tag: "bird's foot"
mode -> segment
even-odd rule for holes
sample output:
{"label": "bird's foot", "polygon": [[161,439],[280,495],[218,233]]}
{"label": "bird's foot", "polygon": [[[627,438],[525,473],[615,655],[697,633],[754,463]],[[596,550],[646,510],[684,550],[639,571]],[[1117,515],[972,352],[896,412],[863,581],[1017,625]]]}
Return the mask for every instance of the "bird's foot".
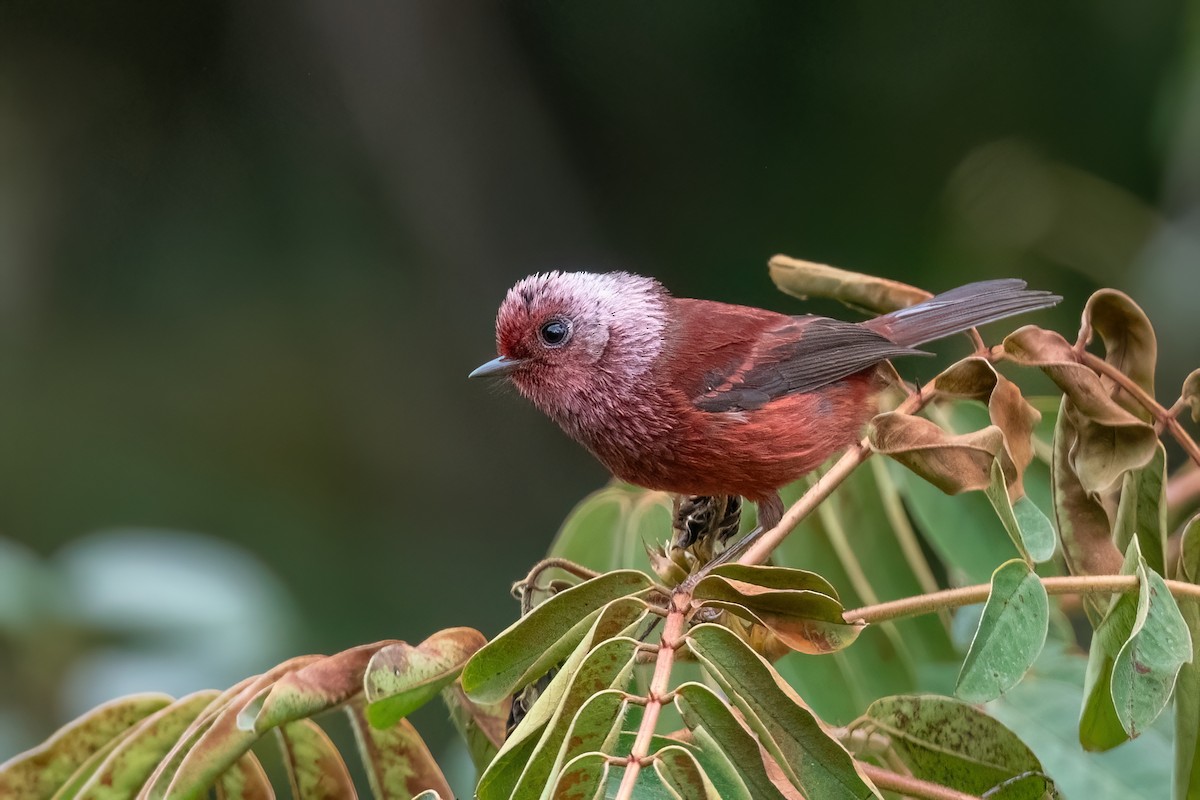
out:
{"label": "bird's foot", "polygon": [[685,550],[691,548],[695,550],[704,549],[711,551],[713,542],[724,543],[738,531],[741,515],[741,498],[736,496],[677,496],[674,503],[673,547]]}

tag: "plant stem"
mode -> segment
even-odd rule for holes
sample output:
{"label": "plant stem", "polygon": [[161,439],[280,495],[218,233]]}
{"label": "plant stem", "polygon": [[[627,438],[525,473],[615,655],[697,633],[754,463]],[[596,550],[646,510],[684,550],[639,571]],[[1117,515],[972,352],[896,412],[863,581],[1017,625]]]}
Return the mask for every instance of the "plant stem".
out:
{"label": "plant stem", "polygon": [[1096,355],[1080,349],[1075,352],[1080,363],[1109,378],[1127,392],[1155,418],[1156,423],[1171,434],[1194,462],[1200,465],[1200,447],[1190,436],[1178,421],[1176,415],[1161,405],[1135,382],[1118,369]]}
{"label": "plant stem", "polygon": [[632,800],[638,774],[649,753],[649,749],[663,703],[670,690],[670,678],[677,647],[681,645],[683,629],[692,598],[690,592],[677,592],[672,596],[670,610],[666,618],[653,674],[642,717],[633,746],[627,760],[624,774],[616,796],[616,800]]}
{"label": "plant stem", "polygon": [[[847,611],[842,615],[847,622],[870,624],[984,602],[990,595],[990,584],[980,584],[895,600]],[[1134,575],[1094,575],[1041,578],[1041,582],[1049,595],[1101,593],[1125,593],[1136,590],[1140,583]],[[1200,585],[1172,580],[1164,580],[1173,597],[1200,600]]]}
{"label": "plant stem", "polygon": [[901,774],[864,762],[858,762],[859,768],[878,788],[893,791],[905,796],[925,800],[979,800],[978,796],[968,794],[936,784]]}

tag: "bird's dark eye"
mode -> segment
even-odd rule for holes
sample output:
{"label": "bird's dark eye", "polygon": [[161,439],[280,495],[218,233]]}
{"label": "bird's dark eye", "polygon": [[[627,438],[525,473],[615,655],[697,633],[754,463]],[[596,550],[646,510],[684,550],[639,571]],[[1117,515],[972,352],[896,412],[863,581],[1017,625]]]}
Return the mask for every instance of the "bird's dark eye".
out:
{"label": "bird's dark eye", "polygon": [[564,320],[559,320],[555,319],[543,324],[539,332],[540,338],[547,346],[554,347],[559,346],[565,343],[569,337],[571,331],[569,323]]}

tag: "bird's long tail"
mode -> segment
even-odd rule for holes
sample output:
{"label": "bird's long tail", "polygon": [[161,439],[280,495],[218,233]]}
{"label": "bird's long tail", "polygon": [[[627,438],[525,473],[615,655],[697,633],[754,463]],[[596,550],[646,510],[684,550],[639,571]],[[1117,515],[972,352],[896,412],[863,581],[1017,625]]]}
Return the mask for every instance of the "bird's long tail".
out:
{"label": "bird's long tail", "polygon": [[1063,298],[1048,292],[1027,289],[1024,281],[1016,279],[1002,279],[971,283],[935,296],[918,304],[863,322],[863,326],[874,330],[900,345],[912,347],[947,337],[974,327],[1022,313],[1052,306]]}

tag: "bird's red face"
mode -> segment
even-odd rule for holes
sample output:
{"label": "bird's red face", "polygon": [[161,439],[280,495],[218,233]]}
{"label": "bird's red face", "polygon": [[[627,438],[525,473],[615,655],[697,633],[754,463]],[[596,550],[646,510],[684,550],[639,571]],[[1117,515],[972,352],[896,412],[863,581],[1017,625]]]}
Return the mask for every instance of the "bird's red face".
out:
{"label": "bird's red face", "polygon": [[641,375],[660,350],[665,314],[665,291],[653,280],[623,273],[551,273],[531,276],[519,282],[508,293],[497,315],[496,339],[499,358],[480,367],[473,375],[508,375],[521,393],[546,413],[558,419],[581,412],[624,382],[628,375]]}

